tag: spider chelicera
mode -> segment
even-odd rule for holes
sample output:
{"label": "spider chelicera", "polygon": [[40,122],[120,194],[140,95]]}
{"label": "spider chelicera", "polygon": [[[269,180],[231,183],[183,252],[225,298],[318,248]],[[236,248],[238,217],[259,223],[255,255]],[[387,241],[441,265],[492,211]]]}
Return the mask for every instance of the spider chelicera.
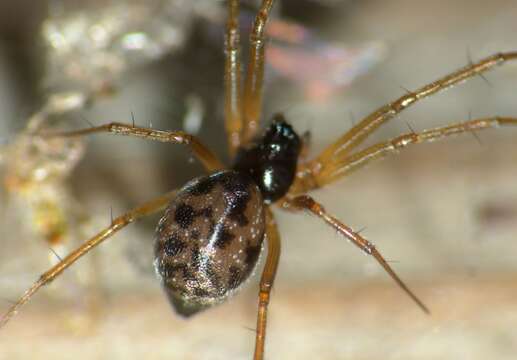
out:
{"label": "spider chelicera", "polygon": [[302,149],[307,146],[281,115],[276,115],[272,125],[259,137],[264,69],[264,54],[266,45],[264,31],[274,0],[263,0],[253,26],[250,38],[249,61],[244,81],[241,85],[241,70],[238,17],[239,1],[229,0],[225,48],[225,124],[232,166],[228,168],[196,137],[180,131],[162,131],[116,123],[76,131],[36,135],[46,137],[74,137],[104,132],[188,145],[210,174],[193,180],[179,190],[170,192],[146,203],[114,219],[111,225],[87,241],[42,275],[8,311],[0,320],[0,328],[44,285],[52,281],[77,260],[109,237],[135,220],[166,209],[157,229],[155,245],[155,268],[169,299],[179,314],[188,316],[222,301],[238,289],[251,273],[257,262],[264,240],[267,244],[267,255],[260,283],[254,360],[264,359],[267,311],[280,254],[280,237],[270,207],[274,205],[289,211],[307,211],[315,215],[376,260],[400,287],[424,312],[429,313],[427,308],[398,277],[375,247],[358,233],[327,212],[308,192],[332,183],[371,162],[397,152],[412,144],[432,141],[458,134],[506,125],[517,125],[517,118],[499,117],[480,118],[420,132],[409,132],[387,141],[370,146],[358,151],[358,146],[380,126],[419,100],[487,71],[505,62],[517,59],[517,52],[502,53],[491,56],[463,68],[381,107],[363,119],[312,160],[305,159]]}

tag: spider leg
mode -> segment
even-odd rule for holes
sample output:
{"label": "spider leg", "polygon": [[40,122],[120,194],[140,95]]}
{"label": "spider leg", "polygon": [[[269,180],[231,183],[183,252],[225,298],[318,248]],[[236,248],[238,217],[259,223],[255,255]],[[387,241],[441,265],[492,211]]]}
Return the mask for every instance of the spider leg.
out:
{"label": "spider leg", "polygon": [[252,31],[250,35],[250,48],[249,59],[244,90],[243,111],[244,120],[243,139],[243,143],[246,143],[254,137],[259,127],[259,122],[261,113],[262,99],[262,92],[264,73],[265,33],[265,28],[274,0],[263,0],[260,9],[255,19]]}
{"label": "spider leg", "polygon": [[266,331],[267,313],[267,309],[270,299],[270,294],[277,271],[281,247],[280,237],[274,217],[269,207],[266,207],[266,232],[268,248],[267,257],[260,282],[259,301],[257,319],[256,339],[254,356],[254,360],[262,360],[264,357],[264,348]]}
{"label": "spider leg", "polygon": [[174,196],[177,191],[171,191],[152,200],[114,219],[109,227],[106,228],[88,240],[40,276],[40,277],[9,309],[0,319],[0,328],[4,326],[19,310],[23,305],[27,303],[38,290],[43,286],[49,283],[59,276],[62,272],[95,247],[112,236],[117,232],[134,221],[157,212],[166,207],[169,202]]}
{"label": "spider leg", "polygon": [[228,18],[226,28],[225,51],[225,68],[224,72],[225,76],[225,125],[228,138],[228,143],[230,156],[233,156],[238,148],[241,144],[242,119],[241,86],[241,70],[240,47],[240,37],[238,17],[239,15],[239,0],[230,0],[228,3]]}
{"label": "spider leg", "polygon": [[322,205],[317,202],[311,197],[307,195],[303,195],[287,200],[283,203],[284,208],[296,210],[307,210],[323,220],[348,239],[367,254],[373,256],[389,275],[399,286],[419,307],[423,311],[428,314],[430,313],[429,309],[425,306],[421,300],[410,290],[389,265],[374,245],[333,216],[326,212]]}
{"label": "spider leg", "polygon": [[517,126],[517,118],[497,117],[490,117],[472,120],[438,128],[423,131],[419,133],[412,132],[404,134],[387,141],[373,145],[353,154],[338,154],[328,162],[314,178],[317,185],[319,187],[332,182],[366,165],[371,161],[382,158],[390,154],[396,153],[407,146],[424,142],[430,142],[447,137],[469,132],[509,125]]}
{"label": "spider leg", "polygon": [[299,177],[315,174],[335,157],[349,152],[360,144],[373,132],[380,126],[416,102],[436,93],[440,91],[444,90],[475,76],[480,75],[497,66],[507,62],[517,60],[517,52],[508,52],[506,53],[499,53],[486,58],[476,63],[472,63],[431,83],[424,86],[413,92],[409,92],[396,100],[379,108],[359,122],[335,142],[326,148],[321,154],[300,170]]}
{"label": "spider leg", "polygon": [[178,144],[184,144],[190,146],[194,154],[201,162],[208,171],[214,171],[223,168],[224,166],[211,150],[209,150],[199,139],[194,136],[181,131],[168,131],[156,130],[148,128],[138,127],[121,123],[114,122],[103,125],[79,130],[62,132],[40,133],[37,135],[45,137],[70,137],[83,136],[96,133],[111,133],[119,135],[131,136],[136,137],[163,142],[168,142]]}

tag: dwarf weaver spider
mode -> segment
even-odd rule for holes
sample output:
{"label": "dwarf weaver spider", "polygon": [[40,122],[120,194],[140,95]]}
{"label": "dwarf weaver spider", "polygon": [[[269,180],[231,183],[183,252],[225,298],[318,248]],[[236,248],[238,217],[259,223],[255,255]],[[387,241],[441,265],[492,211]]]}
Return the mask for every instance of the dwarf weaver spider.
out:
{"label": "dwarf weaver spider", "polygon": [[380,126],[417,101],[488,70],[507,61],[517,59],[517,52],[497,54],[463,68],[381,107],[362,120],[314,159],[298,162],[302,147],[306,145],[280,114],[262,137],[257,137],[260,126],[265,43],[264,30],[274,0],[264,0],[255,21],[250,41],[250,51],[246,77],[241,89],[241,71],[238,20],[238,1],[230,0],[228,6],[225,76],[225,116],[229,150],[234,162],[229,171],[196,137],[182,132],[162,131],[115,123],[83,130],[39,135],[69,137],[105,132],[188,145],[211,175],[193,180],[180,190],[163,195],[114,219],[111,225],[85,243],[44,274],[11,308],[0,321],[0,326],[4,325],[42,286],[50,282],[82,256],[116,232],[137,219],[167,208],[157,230],[155,267],[169,298],[179,313],[187,316],[223,300],[244,282],[256,263],[263,241],[266,240],[268,251],[260,285],[256,335],[255,359],[264,359],[267,309],[280,254],[280,239],[270,207],[273,203],[288,211],[307,211],[317,216],[376,260],[423,311],[428,312],[424,304],[407,288],[372,244],[359,234],[325,211],[323,207],[306,193],[331,183],[374,160],[396,152],[412,144],[431,141],[462,133],[505,125],[517,125],[517,118],[497,117],[482,118],[417,133],[410,132],[385,142],[356,151],[366,138]]}

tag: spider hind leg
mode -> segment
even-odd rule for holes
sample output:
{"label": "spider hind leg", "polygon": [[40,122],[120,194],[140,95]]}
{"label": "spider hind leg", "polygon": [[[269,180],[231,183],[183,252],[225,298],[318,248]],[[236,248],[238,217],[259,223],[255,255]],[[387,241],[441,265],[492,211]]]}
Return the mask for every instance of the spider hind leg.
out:
{"label": "spider hind leg", "polygon": [[306,210],[320,218],[336,230],[342,235],[351,241],[355,245],[368,255],[372,256],[383,268],[388,274],[397,284],[415,303],[424,313],[429,314],[430,312],[428,308],[407,286],[398,276],[374,245],[359,234],[330,214],[324,209],[322,205],[317,202],[311,197],[307,195],[303,195],[287,200],[284,204],[284,208],[295,210]]}

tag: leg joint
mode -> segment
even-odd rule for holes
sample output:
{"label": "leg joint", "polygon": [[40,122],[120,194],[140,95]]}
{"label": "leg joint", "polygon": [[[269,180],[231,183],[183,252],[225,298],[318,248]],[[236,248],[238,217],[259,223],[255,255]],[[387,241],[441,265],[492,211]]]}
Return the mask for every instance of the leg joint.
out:
{"label": "leg joint", "polygon": [[405,147],[410,144],[418,142],[419,137],[418,136],[418,135],[414,133],[409,133],[411,134],[405,134],[400,136],[391,141],[392,146],[396,149]]}
{"label": "leg joint", "polygon": [[266,291],[261,290],[259,293],[259,304],[260,306],[267,305],[269,304],[270,294],[271,287]]}
{"label": "leg joint", "polygon": [[297,208],[303,209],[307,209],[313,211],[315,211],[320,210],[318,205],[310,196],[306,195],[301,195],[299,196],[298,196],[292,200],[292,204]]}

